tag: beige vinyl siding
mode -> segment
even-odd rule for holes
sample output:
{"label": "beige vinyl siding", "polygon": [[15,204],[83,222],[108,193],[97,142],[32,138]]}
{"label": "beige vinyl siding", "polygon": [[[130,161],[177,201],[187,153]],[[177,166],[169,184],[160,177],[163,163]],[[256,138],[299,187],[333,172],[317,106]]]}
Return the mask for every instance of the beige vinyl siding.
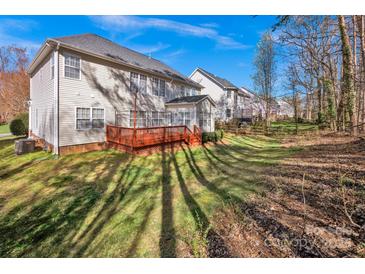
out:
{"label": "beige vinyl siding", "polygon": [[[105,129],[77,130],[75,123],[76,107],[93,107],[104,108],[105,114],[105,123],[115,124],[115,111],[122,114],[122,126],[129,126],[129,115],[131,109],[133,109],[134,96],[129,90],[131,69],[120,65],[87,55],[78,53],[74,53],[68,50],[61,50],[59,58],[60,69],[59,86],[59,126],[60,146],[64,146],[71,145],[105,141]],[[142,71],[133,70],[133,72],[139,73],[147,76],[147,94],[138,94],[137,107],[140,110],[157,111],[164,111],[165,107],[164,102],[175,97],[178,84],[172,83],[167,79],[165,79],[167,96],[165,98],[152,95],[152,78],[154,76]],[[81,79],[69,79],[64,76],[64,53],[75,55],[81,57]]]}
{"label": "beige vinyl siding", "polygon": [[50,62],[52,51],[41,63],[34,72],[31,76],[30,80],[31,82],[30,96],[31,102],[31,126],[30,130],[36,135],[46,140],[49,144],[54,144],[54,81],[51,77],[51,71]]}

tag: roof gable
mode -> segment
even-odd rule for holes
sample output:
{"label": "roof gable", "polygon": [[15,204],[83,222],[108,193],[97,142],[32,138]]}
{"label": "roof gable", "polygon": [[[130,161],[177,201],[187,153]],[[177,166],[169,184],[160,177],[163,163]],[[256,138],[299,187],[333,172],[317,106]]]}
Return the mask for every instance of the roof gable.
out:
{"label": "roof gable", "polygon": [[226,79],[222,78],[207,71],[201,68],[198,68],[194,71],[198,71],[211,80],[219,86],[224,89],[233,89],[237,90],[240,89]]}

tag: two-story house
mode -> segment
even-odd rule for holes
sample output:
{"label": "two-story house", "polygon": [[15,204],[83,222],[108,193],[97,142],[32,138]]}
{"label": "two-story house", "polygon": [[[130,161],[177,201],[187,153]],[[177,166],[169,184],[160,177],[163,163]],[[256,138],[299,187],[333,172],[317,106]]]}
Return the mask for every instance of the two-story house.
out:
{"label": "two-story house", "polygon": [[117,44],[109,40],[94,34],[83,34],[57,38],[47,39],[37,53],[28,70],[30,77],[30,135],[41,140],[56,154],[60,154],[75,150],[82,151],[101,149],[106,140],[106,125],[110,124],[130,128],[135,126],[141,128],[176,125],[185,125],[191,128],[195,125],[204,131],[214,131],[214,122],[213,111],[215,104],[210,96],[200,94],[202,86],[160,61]]}
{"label": "two-story house", "polygon": [[216,113],[216,119],[227,121],[233,118],[243,118],[245,113],[245,101],[248,96],[244,93],[237,87],[229,81],[205,70],[201,68],[197,68],[192,73],[189,78],[193,80],[203,86],[201,90],[201,94],[205,94],[210,96],[217,104]]}

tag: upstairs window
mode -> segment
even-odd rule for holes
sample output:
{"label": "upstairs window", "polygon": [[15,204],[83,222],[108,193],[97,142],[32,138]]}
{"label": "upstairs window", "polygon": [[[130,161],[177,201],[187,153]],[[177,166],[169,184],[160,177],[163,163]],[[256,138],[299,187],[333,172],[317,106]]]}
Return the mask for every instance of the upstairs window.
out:
{"label": "upstairs window", "polygon": [[160,95],[158,96],[165,97],[166,93],[166,86],[165,81],[160,79],[159,83],[160,81],[159,93]]}
{"label": "upstairs window", "polygon": [[144,75],[133,72],[131,72],[130,81],[130,88],[131,92],[136,92],[147,93],[147,77]]}
{"label": "upstairs window", "polygon": [[147,77],[144,75],[138,75],[140,76],[139,87],[139,91],[142,93],[147,93]]}
{"label": "upstairs window", "polygon": [[65,57],[65,76],[66,78],[77,79],[81,79],[81,65],[80,58],[75,56],[66,54]]}
{"label": "upstairs window", "polygon": [[152,94],[156,96],[165,97],[166,95],[166,85],[165,81],[157,78],[152,78]]}
{"label": "upstairs window", "polygon": [[138,73],[131,72],[130,79],[130,91],[133,92],[138,92],[138,82],[139,76],[138,78]]}
{"label": "upstairs window", "polygon": [[185,87],[184,86],[180,86],[180,96],[185,96]]}
{"label": "upstairs window", "polygon": [[227,98],[230,99],[231,99],[231,90],[227,90]]}

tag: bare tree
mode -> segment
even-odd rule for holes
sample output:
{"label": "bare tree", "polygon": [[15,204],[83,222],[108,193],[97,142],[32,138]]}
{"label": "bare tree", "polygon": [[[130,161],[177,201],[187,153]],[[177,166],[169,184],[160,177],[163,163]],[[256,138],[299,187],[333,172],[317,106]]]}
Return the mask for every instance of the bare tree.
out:
{"label": "bare tree", "polygon": [[19,48],[14,46],[0,47],[0,108],[0,115],[2,119],[7,121],[19,113],[28,111],[27,102],[29,99],[29,77],[26,71],[26,68],[28,61],[27,53],[25,49]]}
{"label": "bare tree", "polygon": [[271,109],[273,101],[273,94],[276,78],[276,55],[274,47],[274,43],[271,32],[267,32],[262,35],[261,39],[257,45],[257,50],[254,62],[255,72],[253,76],[253,80],[256,88],[260,97],[263,101],[264,105],[265,127],[267,131],[270,126],[270,121]]}

